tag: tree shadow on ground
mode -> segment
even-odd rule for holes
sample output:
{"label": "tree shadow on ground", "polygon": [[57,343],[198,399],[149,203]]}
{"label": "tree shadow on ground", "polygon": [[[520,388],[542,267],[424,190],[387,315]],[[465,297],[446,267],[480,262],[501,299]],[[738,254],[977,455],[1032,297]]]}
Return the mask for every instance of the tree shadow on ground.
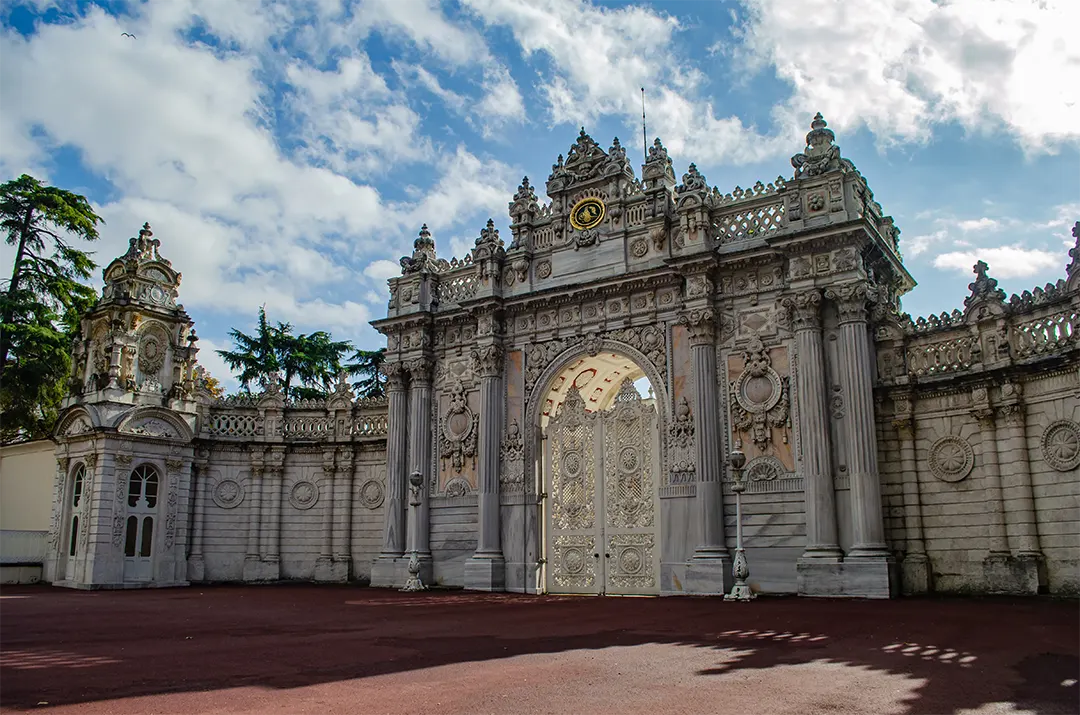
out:
{"label": "tree shadow on ground", "polygon": [[407,594],[377,589],[315,586],[195,587],[185,589],[126,592],[73,592],[49,588],[5,588],[0,601],[0,706],[28,709],[43,701],[57,705],[140,696],[254,686],[285,689],[399,673],[450,664],[500,660],[518,656],[658,644],[717,650],[717,665],[695,671],[695,677],[712,678],[784,667],[826,663],[850,666],[918,681],[900,703],[906,715],[950,713],[1000,702],[1041,713],[1077,713],[1080,647],[1076,644],[1080,621],[1076,602],[1041,599],[910,599],[878,602],[767,598],[745,605],[707,598],[635,599],[576,598],[446,592]]}

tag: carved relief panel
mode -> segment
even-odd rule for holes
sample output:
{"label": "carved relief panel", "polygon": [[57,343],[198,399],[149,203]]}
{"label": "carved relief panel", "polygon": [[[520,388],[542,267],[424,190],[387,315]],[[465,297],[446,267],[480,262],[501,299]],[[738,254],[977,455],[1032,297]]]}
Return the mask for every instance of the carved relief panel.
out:
{"label": "carved relief panel", "polygon": [[450,496],[461,496],[477,489],[477,451],[479,427],[478,396],[475,392],[470,392],[461,380],[451,380],[449,386],[440,392],[438,407],[439,416],[437,438],[438,474],[437,493],[446,493]]}
{"label": "carved relief panel", "polygon": [[747,458],[747,475],[749,479],[772,480],[794,471],[794,457],[792,447],[791,390],[789,350],[786,346],[766,346],[759,337],[754,336],[738,350],[730,352],[726,358],[731,434],[735,444],[740,446]]}

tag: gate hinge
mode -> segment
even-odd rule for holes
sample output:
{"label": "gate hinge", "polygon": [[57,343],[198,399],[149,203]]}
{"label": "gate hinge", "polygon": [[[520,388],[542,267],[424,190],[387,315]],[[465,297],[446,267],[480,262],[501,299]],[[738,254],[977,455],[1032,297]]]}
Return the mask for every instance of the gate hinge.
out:
{"label": "gate hinge", "polygon": [[543,500],[548,498],[548,493],[546,492],[540,492],[538,495],[538,499]]}
{"label": "gate hinge", "polygon": [[548,561],[544,558],[539,558],[536,563],[539,565],[546,564],[547,562]]}

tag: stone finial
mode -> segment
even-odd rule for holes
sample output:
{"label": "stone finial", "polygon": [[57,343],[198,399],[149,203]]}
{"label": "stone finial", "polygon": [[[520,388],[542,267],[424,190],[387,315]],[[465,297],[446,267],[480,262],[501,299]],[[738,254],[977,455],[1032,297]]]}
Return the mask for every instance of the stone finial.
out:
{"label": "stone finial", "polygon": [[795,170],[796,177],[817,175],[846,166],[841,160],[839,147],[835,145],[835,135],[832,130],[827,128],[827,123],[819,111],[811,122],[811,131],[805,136],[806,146],[802,152],[791,157],[791,163]]}
{"label": "stone finial", "polygon": [[671,162],[667,151],[657,136],[648,151],[647,163],[663,163],[670,164]]}
{"label": "stone finial", "polygon": [[697,191],[707,191],[708,187],[706,179],[699,171],[695,164],[691,163],[688,168],[688,172],[683,177],[683,183],[677,187],[676,191],[680,194]]}
{"label": "stone finial", "polygon": [[1074,238],[1074,247],[1069,250],[1070,262],[1066,270],[1069,278],[1080,269],[1080,221],[1076,221],[1072,229],[1072,234]]}
{"label": "stone finial", "polygon": [[648,155],[642,169],[642,178],[647,188],[652,189],[661,184],[670,187],[675,185],[676,179],[671,160],[666,149],[661,142],[659,138],[655,138],[653,145],[648,150]]}
{"label": "stone finial", "polygon": [[530,183],[528,176],[525,175],[514,196],[511,205],[535,203],[537,199],[535,192]]}
{"label": "stone finial", "polygon": [[493,219],[489,218],[485,228],[480,230],[480,235],[475,242],[475,247],[483,247],[485,246],[494,248],[503,245],[502,241],[499,237],[499,232],[494,226]]}
{"label": "stone finial", "polygon": [[986,301],[1003,303],[1006,297],[1005,292],[997,287],[998,281],[988,275],[988,265],[980,259],[973,268],[976,278],[968,287],[972,294],[963,301],[966,309]]}
{"label": "stone finial", "polygon": [[417,238],[414,242],[414,251],[411,257],[402,257],[399,262],[402,268],[403,274],[435,270],[436,256],[435,243],[425,222],[422,227]]}

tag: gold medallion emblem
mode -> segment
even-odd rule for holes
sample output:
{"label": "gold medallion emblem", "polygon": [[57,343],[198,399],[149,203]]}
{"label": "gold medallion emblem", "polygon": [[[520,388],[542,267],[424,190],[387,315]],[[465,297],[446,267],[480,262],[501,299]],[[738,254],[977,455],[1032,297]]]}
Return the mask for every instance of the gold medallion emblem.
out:
{"label": "gold medallion emblem", "polygon": [[593,228],[600,224],[605,217],[606,209],[604,204],[600,199],[593,197],[587,197],[576,203],[570,213],[570,222],[575,229],[582,231]]}

